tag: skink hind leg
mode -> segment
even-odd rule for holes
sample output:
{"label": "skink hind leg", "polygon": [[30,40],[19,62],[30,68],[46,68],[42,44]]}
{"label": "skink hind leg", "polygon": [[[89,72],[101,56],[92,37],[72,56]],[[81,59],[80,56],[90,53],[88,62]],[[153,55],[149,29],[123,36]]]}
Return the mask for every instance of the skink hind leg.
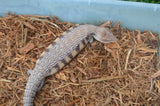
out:
{"label": "skink hind leg", "polygon": [[42,79],[41,83],[39,84],[38,91],[37,91],[38,93],[41,89],[44,83],[45,79],[46,78]]}
{"label": "skink hind leg", "polygon": [[28,75],[32,75],[31,74],[33,70],[28,70],[27,73]]}

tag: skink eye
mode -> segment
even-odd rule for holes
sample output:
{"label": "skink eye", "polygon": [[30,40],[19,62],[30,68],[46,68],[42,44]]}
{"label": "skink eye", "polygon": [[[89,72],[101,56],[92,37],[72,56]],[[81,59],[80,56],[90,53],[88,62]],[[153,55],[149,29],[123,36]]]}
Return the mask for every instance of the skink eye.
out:
{"label": "skink eye", "polygon": [[92,36],[97,35],[93,32],[89,34]]}

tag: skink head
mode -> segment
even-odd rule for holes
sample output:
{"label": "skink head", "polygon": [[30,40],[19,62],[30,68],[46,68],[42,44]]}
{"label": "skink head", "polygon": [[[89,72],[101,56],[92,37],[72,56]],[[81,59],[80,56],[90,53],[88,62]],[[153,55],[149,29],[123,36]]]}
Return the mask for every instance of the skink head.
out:
{"label": "skink head", "polygon": [[94,33],[95,33],[93,36],[96,40],[101,42],[104,43],[116,42],[117,40],[117,39],[113,34],[108,28],[100,27],[98,27]]}

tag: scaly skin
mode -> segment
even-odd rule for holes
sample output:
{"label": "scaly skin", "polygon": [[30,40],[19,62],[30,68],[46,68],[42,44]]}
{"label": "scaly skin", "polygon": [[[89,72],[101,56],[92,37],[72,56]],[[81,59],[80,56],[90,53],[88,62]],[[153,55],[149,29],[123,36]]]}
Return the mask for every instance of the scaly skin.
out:
{"label": "scaly skin", "polygon": [[36,92],[39,90],[39,86],[41,88],[46,77],[55,73],[60,70],[76,56],[87,44],[92,42],[93,40],[93,38],[103,43],[108,43],[117,41],[116,37],[109,31],[109,29],[92,25],[84,24],[82,25],[78,25],[74,26],[65,32],[50,45],[49,46],[41,55],[39,59],[37,60],[35,68],[28,72],[31,74],[28,80],[25,91],[24,96],[24,100],[23,102],[24,106],[33,106],[33,103]]}

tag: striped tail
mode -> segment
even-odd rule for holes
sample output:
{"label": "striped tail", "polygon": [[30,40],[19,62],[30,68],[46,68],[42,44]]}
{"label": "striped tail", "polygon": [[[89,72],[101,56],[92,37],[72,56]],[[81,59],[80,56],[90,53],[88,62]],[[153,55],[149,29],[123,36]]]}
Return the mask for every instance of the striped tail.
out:
{"label": "striped tail", "polygon": [[43,75],[33,74],[35,73],[31,74],[28,80],[25,91],[24,96],[23,105],[26,106],[33,106],[34,97],[35,97],[37,90],[38,92],[39,87],[42,82],[44,78],[44,76]]}

